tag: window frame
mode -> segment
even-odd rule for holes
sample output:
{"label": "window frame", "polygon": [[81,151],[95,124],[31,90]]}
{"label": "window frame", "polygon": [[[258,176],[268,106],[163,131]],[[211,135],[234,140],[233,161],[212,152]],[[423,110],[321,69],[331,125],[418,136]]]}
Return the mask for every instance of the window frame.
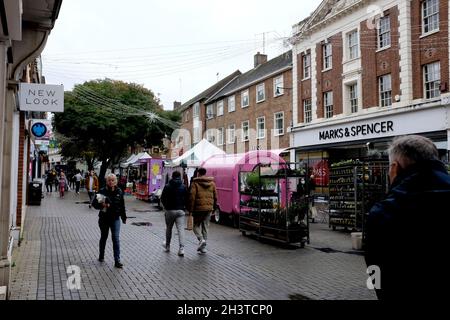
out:
{"label": "window frame", "polygon": [[[304,99],[303,102],[304,120],[304,123],[311,123],[312,121],[312,101],[309,97],[309,99]],[[307,104],[306,106],[306,102],[309,102],[309,106],[308,104],[309,110],[306,110]],[[309,115],[309,116],[306,115],[310,114]],[[309,118],[309,122],[308,120]]]}
{"label": "window frame", "polygon": [[[422,35],[426,35],[431,33],[438,32],[440,29],[440,10],[439,6],[440,6],[439,0],[423,0],[421,4],[421,23]],[[436,8],[436,12],[429,14],[426,15],[425,10],[425,5],[428,3],[436,1],[435,6],[431,6],[431,8],[435,7]],[[426,26],[428,26],[428,29],[430,25],[429,21],[426,25],[425,21],[426,19],[430,19],[432,17],[436,17],[436,21],[433,21],[431,24],[436,25],[434,29],[430,30],[430,29],[426,30]]]}
{"label": "window frame", "polygon": [[[223,99],[216,102],[217,106],[216,105],[217,113],[217,117],[225,115],[224,114],[224,101]],[[221,109],[221,114],[220,112]]]}
{"label": "window frame", "polygon": [[[332,50],[332,44],[329,42],[322,44],[322,55],[323,71],[329,70],[332,69],[332,55],[333,57]],[[327,49],[327,48],[329,48],[329,53]],[[328,56],[327,54],[328,52]],[[328,60],[328,64],[327,62]]]}
{"label": "window frame", "polygon": [[200,104],[201,103],[197,102],[193,105],[193,118],[196,118],[200,116]]}
{"label": "window frame", "polygon": [[[379,94],[379,105],[382,107],[388,107],[392,106],[392,75],[390,74],[384,74],[386,75],[379,76],[378,84]],[[385,83],[383,79],[389,79],[389,90],[384,90],[387,84],[388,83]],[[385,103],[388,102],[390,103]]]}
{"label": "window frame", "polygon": [[[241,137],[241,141],[244,142],[249,141],[250,122],[249,120],[246,120],[241,122],[241,130],[242,128]],[[244,129],[244,123],[248,124],[247,125],[247,134],[245,139],[244,132],[245,132]]]}
{"label": "window frame", "polygon": [[[263,82],[264,83],[260,83],[256,85],[256,103],[260,103],[265,101],[265,83]],[[262,87],[263,98],[260,101],[259,98],[259,88]]]}
{"label": "window frame", "polygon": [[224,127],[221,127],[217,129],[218,131],[218,136],[217,141],[218,139],[217,143],[218,142],[217,144],[218,146],[222,146],[226,143],[223,142],[225,142],[224,135],[225,132]]}
{"label": "window frame", "polygon": [[[276,97],[280,96],[284,94],[284,79],[283,75],[281,75],[279,76],[274,78],[273,83],[274,97]],[[281,79],[281,85],[279,91],[278,95],[277,93],[277,87],[278,89],[277,80],[280,79]]]}
{"label": "window frame", "polygon": [[[358,29],[354,29],[346,34],[347,46],[347,56],[348,60],[352,60],[360,58],[359,47],[359,33]],[[354,33],[355,35],[355,44],[351,43],[352,37],[351,37]],[[355,56],[351,55],[353,54],[353,48],[355,48]]]}
{"label": "window frame", "polygon": [[[440,88],[441,78],[441,72],[440,61],[436,61],[431,63],[423,65],[422,69],[423,71],[423,78],[424,94],[424,98],[427,99],[432,99],[437,98],[441,96]],[[431,67],[432,65],[433,67],[433,72],[436,72],[437,78],[427,82],[427,74],[430,72],[427,72],[427,68]],[[433,89],[431,89],[427,86],[432,85],[433,85]],[[429,93],[433,93],[433,96],[429,95]],[[437,92],[436,96],[433,92]],[[433,66],[437,66],[437,70],[435,67]]]}
{"label": "window frame", "polygon": [[[359,100],[358,93],[359,95],[358,88],[358,84],[359,83],[355,82],[347,85],[348,89],[348,96],[350,104],[350,113],[352,113],[353,114],[358,112],[359,110]],[[352,88],[356,88],[355,89],[353,93]],[[351,95],[353,94],[354,96]]]}
{"label": "window frame", "polygon": [[[208,120],[213,119],[215,115],[214,114],[214,103],[207,105],[206,108],[206,119]],[[211,108],[211,112],[207,112],[210,111],[207,109]]]}
{"label": "window frame", "polygon": [[[265,133],[265,116],[261,116],[263,117],[257,117],[256,120],[256,124],[257,140],[264,139],[265,139],[266,134]],[[259,119],[263,119],[263,123],[264,127],[262,130],[263,136],[261,136],[259,135],[260,131],[259,124]]]}
{"label": "window frame", "polygon": [[[324,116],[327,119],[329,119],[333,117],[334,115],[334,106],[333,95],[333,91],[326,91],[328,92],[324,92],[323,97]],[[331,100],[331,104],[329,104],[330,101],[328,100]],[[326,98],[329,97],[329,99]]]}
{"label": "window frame", "polygon": [[[231,95],[233,96],[228,97],[227,101],[228,109],[228,113],[235,112],[236,110],[236,106],[235,95]],[[233,108],[231,111],[230,106],[230,100],[234,101],[233,102]]]}
{"label": "window frame", "polygon": [[[379,25],[377,29],[377,38],[378,50],[381,50],[387,48],[391,46],[391,22],[390,15],[386,15],[386,16],[380,18],[379,23]],[[384,30],[382,30],[382,21],[387,21],[387,23],[388,29]],[[386,40],[387,42],[388,43],[384,44],[383,44]]]}
{"label": "window frame", "polygon": [[[244,108],[249,107],[250,103],[250,101],[249,90],[247,89],[242,91],[241,92],[241,108]],[[244,101],[244,96],[248,97],[247,98],[247,103],[245,106]]]}
{"label": "window frame", "polygon": [[[234,124],[230,124],[229,126],[228,124],[227,135],[227,144],[234,144],[236,141],[236,125]],[[231,132],[233,132],[233,138],[231,141]],[[233,129],[230,128],[233,127]]]}
{"label": "window frame", "polygon": [[[310,52],[306,52],[302,57],[303,71],[303,80],[310,79],[311,75],[311,54]],[[308,70],[308,74],[306,76],[306,70]],[[308,62],[309,64],[306,63]]]}
{"label": "window frame", "polygon": [[[274,113],[274,136],[280,136],[284,135],[284,124],[285,126],[284,119],[284,111],[282,111]],[[279,119],[277,119],[277,115],[281,115],[280,114],[282,115],[281,119],[282,121],[281,132],[279,132],[279,128],[277,128],[277,120],[281,120]]]}

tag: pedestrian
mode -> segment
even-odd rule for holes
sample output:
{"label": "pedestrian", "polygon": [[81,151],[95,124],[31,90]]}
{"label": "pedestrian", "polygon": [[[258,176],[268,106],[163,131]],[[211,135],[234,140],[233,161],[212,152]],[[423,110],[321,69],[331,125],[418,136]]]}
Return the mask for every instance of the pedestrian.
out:
{"label": "pedestrian", "polygon": [[79,170],[76,175],[74,177],[76,190],[76,194],[79,194],[80,187],[82,178],[83,178]]}
{"label": "pedestrian", "polygon": [[117,187],[117,178],[113,173],[106,176],[106,187],[101,189],[94,199],[92,205],[94,208],[99,210],[99,222],[98,222],[101,234],[99,245],[99,261],[104,263],[104,258],[106,243],[109,234],[109,230],[111,229],[114,259],[116,268],[123,268],[120,257],[120,241],[119,237],[120,233],[120,219],[124,225],[127,219],[123,193],[121,189]]}
{"label": "pedestrian", "polygon": [[85,186],[88,193],[89,199],[89,208],[93,207],[92,206],[92,203],[94,199],[95,195],[99,190],[99,184],[98,179],[95,175],[94,171],[92,170],[91,170],[87,179],[85,179]]}
{"label": "pedestrian", "polygon": [[428,297],[433,298],[441,297],[435,290],[437,282],[443,289],[449,285],[447,274],[447,266],[442,260],[448,249],[448,239],[447,235],[450,192],[450,177],[445,166],[439,159],[438,151],[434,143],[429,139],[421,136],[411,135],[394,139],[388,150],[389,160],[389,191],[385,199],[375,204],[369,212],[365,229],[365,259],[369,269],[373,269],[374,288],[379,299],[385,300],[402,299],[414,300]]}
{"label": "pedestrian", "polygon": [[212,211],[216,208],[217,198],[216,186],[212,177],[206,177],[206,168],[198,168],[198,177],[194,178],[190,187],[190,194],[188,204],[189,215],[193,214],[194,223],[193,230],[199,242],[198,250],[201,254],[206,253],[206,249],[208,233],[209,223]]}
{"label": "pedestrian", "polygon": [[175,222],[178,231],[179,243],[179,248],[178,255],[182,257],[184,254],[184,236],[185,214],[186,204],[188,195],[187,190],[182,181],[180,172],[174,171],[172,174],[172,178],[162,191],[161,200],[165,210],[166,232],[166,240],[163,244],[165,252],[170,252],[170,247],[172,235],[172,229]]}
{"label": "pedestrian", "polygon": [[59,179],[56,171],[53,168],[52,173],[52,180],[54,184],[55,189],[55,193],[58,189],[59,185]]}
{"label": "pedestrian", "polygon": [[65,172],[61,172],[60,174],[59,181],[59,187],[60,197],[63,198],[64,198],[64,194],[67,189],[68,191],[68,182],[66,177],[64,173]]}
{"label": "pedestrian", "polygon": [[53,177],[51,171],[48,171],[46,175],[45,182],[47,194],[49,191],[51,194],[53,187]]}

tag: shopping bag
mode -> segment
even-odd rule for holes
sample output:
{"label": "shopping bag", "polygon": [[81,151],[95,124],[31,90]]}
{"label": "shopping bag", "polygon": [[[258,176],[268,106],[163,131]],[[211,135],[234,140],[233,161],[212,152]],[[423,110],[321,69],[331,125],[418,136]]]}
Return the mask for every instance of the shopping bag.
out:
{"label": "shopping bag", "polygon": [[188,215],[187,218],[187,223],[186,230],[193,230],[193,217],[192,215]]}

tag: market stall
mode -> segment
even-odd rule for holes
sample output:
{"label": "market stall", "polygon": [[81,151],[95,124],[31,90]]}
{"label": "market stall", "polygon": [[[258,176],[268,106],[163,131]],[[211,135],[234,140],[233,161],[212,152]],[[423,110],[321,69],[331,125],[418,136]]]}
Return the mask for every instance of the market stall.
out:
{"label": "market stall", "polygon": [[136,168],[138,177],[136,184],[135,182],[136,187],[135,196],[138,199],[148,201],[152,192],[161,188],[163,176],[163,159],[156,159],[152,158],[149,154],[145,152],[138,155],[135,161],[132,166]]}

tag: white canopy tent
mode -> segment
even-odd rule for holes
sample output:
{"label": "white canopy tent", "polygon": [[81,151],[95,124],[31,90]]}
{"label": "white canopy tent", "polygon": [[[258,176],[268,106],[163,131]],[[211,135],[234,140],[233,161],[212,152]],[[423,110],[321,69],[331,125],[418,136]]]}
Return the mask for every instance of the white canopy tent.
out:
{"label": "white canopy tent", "polygon": [[210,157],[214,155],[221,154],[225,154],[225,152],[221,149],[212,144],[205,139],[203,139],[196,145],[190,149],[181,156],[173,160],[171,166],[180,166],[182,162],[186,163],[188,167],[198,167],[202,162],[206,160]]}
{"label": "white canopy tent", "polygon": [[122,168],[126,168],[130,166],[132,164],[137,160],[137,155],[134,154],[132,155],[124,162],[120,163],[120,167]]}

